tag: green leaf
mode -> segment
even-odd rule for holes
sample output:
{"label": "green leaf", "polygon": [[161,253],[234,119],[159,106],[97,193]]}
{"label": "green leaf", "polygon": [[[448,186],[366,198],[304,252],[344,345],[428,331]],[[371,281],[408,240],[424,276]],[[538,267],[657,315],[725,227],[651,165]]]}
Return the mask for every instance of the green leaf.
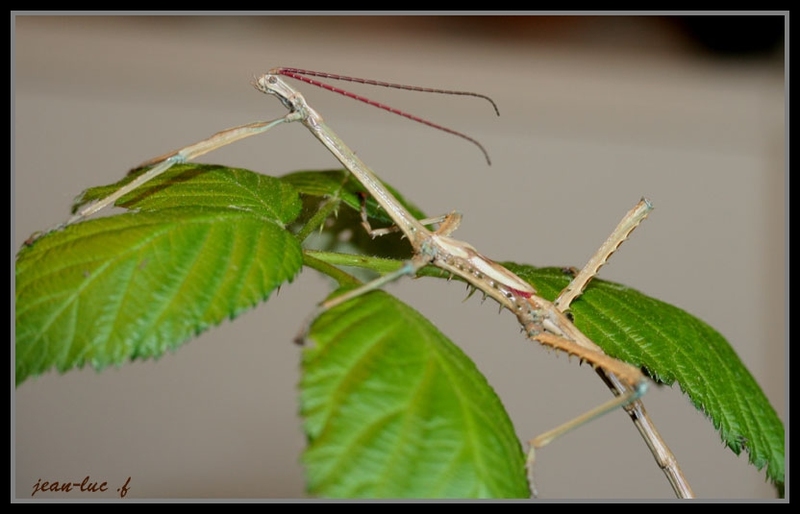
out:
{"label": "green leaf", "polygon": [[[293,279],[303,263],[301,249],[295,238],[282,227],[300,211],[297,193],[278,180],[242,170],[193,165],[175,167],[118,202],[141,211],[86,221],[46,235],[18,253],[16,265],[16,384],[55,367],[62,372],[89,363],[98,369],[130,359],[156,357],[226,318],[233,318],[267,298],[274,289]],[[115,189],[118,185],[103,189],[89,189],[84,198],[93,199]]]}
{"label": "green leaf", "polygon": [[[115,205],[141,211],[158,211],[176,207],[190,206],[249,212],[253,215],[284,225],[294,220],[299,213],[300,204],[297,192],[290,184],[275,178],[243,169],[213,165],[191,164],[179,164],[171,167],[167,171],[119,199]],[[141,169],[112,185],[90,188],[80,195],[73,205],[73,213],[89,202],[104,198],[146,171]]]}
{"label": "green leaf", "polygon": [[[720,432],[723,441],[737,456],[744,448],[749,454],[750,463],[760,469],[767,465],[767,476],[778,486],[783,485],[785,468],[784,427],[761,389],[728,342],[714,329],[699,319],[674,306],[649,297],[633,289],[615,283],[594,279],[571,307],[575,325],[609,355],[637,366],[643,366],[653,378],[668,385],[676,381],[698,410],[706,414]],[[539,268],[511,263],[502,264],[534,286],[542,297],[553,300],[572,278],[562,270],[557,268]]]}
{"label": "green leaf", "polygon": [[[356,180],[348,170],[344,169],[316,171],[303,171],[291,173],[283,176],[280,179],[292,185],[303,195],[322,198],[339,198],[347,205],[356,211],[360,213],[362,201],[358,193],[366,193],[366,189]],[[366,201],[368,218],[388,223],[392,223],[391,219],[379,205],[372,196],[368,195]],[[397,200],[418,219],[422,219],[426,217],[420,209],[408,201],[391,186],[384,183]]]}
{"label": "green leaf", "polygon": [[529,497],[522,450],[512,425],[497,396],[469,358],[416,311],[382,291],[370,292],[322,314],[313,325],[309,336],[314,345],[304,350],[301,405],[309,445],[304,455],[309,491],[318,496],[344,498],[454,498]]}
{"label": "green leaf", "polygon": [[[304,247],[335,252],[365,255],[371,255],[404,260],[411,257],[412,249],[400,231],[380,237],[371,237],[363,227],[361,215],[362,211],[362,194],[367,191],[346,169],[321,171],[302,171],[286,175],[280,178],[297,189],[303,199],[305,214],[298,219],[298,230],[301,235],[314,235],[309,239],[304,239]],[[366,195],[366,211],[369,222],[374,229],[394,225],[392,221],[371,195]],[[398,200],[403,205],[419,220],[427,217],[418,208],[406,200],[389,185],[385,184]],[[361,273],[359,277],[367,281],[371,275]],[[325,216],[332,211],[336,216]],[[339,209],[340,205],[345,205],[346,209]]]}

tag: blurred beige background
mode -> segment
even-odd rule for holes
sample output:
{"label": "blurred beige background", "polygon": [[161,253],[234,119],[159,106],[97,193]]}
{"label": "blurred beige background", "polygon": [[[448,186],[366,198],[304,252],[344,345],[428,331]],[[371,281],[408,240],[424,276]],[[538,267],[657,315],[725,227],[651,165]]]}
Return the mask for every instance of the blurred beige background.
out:
{"label": "blurred beige background", "polygon": [[[33,232],[65,220],[72,199],[86,187],[116,181],[133,165],[235,125],[284,115],[283,106],[252,89],[250,78],[276,66],[292,66],[443,88],[476,90],[494,97],[502,114],[497,119],[481,101],[380,90],[369,95],[479,138],[493,157],[491,168],[469,143],[309,86],[297,85],[347,143],[384,178],[431,215],[459,209],[465,217],[456,235],[495,259],[542,265],[582,265],[622,216],[644,194],[657,209],[600,274],[690,311],[719,330],[733,345],[785,421],[786,417],[785,79],[782,51],[759,58],[722,58],[697,49],[675,25],[657,18],[292,17],[23,17],[14,18],[14,249]],[[266,303],[233,322],[226,322],[157,361],[136,362],[98,374],[90,369],[31,379],[14,391],[14,494],[29,499],[36,480],[105,480],[120,485],[131,476],[129,498],[304,498],[303,471],[298,461],[305,442],[297,412],[299,350],[290,341],[306,314],[331,286],[311,270]],[[590,369],[525,342],[511,316],[475,299],[462,303],[464,287],[433,280],[407,280],[387,288],[425,314],[472,357],[504,400],[522,442],[604,401],[609,393]],[[629,419],[621,412],[599,419],[538,453],[537,482],[542,499],[673,499],[671,489]],[[773,498],[766,476],[722,446],[718,433],[676,388],[652,388],[644,402],[701,499]],[[225,148],[201,159],[278,175],[294,170],[338,167],[338,163],[301,126],[289,126]],[[76,493],[35,498],[79,498]]]}

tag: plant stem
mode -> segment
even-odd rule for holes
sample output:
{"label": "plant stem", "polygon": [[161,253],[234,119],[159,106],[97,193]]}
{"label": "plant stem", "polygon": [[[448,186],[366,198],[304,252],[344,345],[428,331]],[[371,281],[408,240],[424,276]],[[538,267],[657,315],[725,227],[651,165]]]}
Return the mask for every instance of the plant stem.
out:
{"label": "plant stem", "polygon": [[330,214],[336,211],[341,200],[340,198],[330,198],[322,204],[320,208],[308,221],[296,235],[297,239],[302,242],[319,227],[320,231],[324,227],[324,223]]}
{"label": "plant stem", "polygon": [[324,260],[311,255],[313,253],[329,253],[327,252],[318,252],[307,250],[304,252],[303,259],[304,265],[316,270],[329,276],[335,280],[341,286],[358,286],[363,283],[355,277],[345,272]]}

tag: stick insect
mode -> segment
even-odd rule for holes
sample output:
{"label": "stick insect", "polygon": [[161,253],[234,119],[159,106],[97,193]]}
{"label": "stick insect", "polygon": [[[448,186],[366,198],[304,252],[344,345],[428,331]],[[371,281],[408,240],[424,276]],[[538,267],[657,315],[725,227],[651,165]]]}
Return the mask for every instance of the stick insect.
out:
{"label": "stick insect", "polygon": [[[316,76],[419,91],[476,96],[495,103],[486,96],[475,93],[414,87],[290,68],[275,68],[255,80],[254,85],[261,92],[277,97],[290,113],[272,121],[260,121],[222,131],[205,140],[147,161],[138,167],[154,166],[110,195],[86,207],[61,226],[69,225],[95,213],[178,163],[186,162],[234,141],[262,133],[282,123],[300,122],[349,170],[393,220],[395,227],[405,235],[413,249],[413,256],[398,269],[362,286],[320,304],[312,314],[310,321],[326,310],[407,275],[413,275],[424,266],[432,265],[464,280],[474,289],[479,289],[515,315],[528,338],[571,355],[591,364],[615,395],[613,399],[572,420],[531,440],[526,463],[530,478],[536,450],[578,426],[620,407],[628,412],[679,497],[693,497],[693,493],[675,459],[648,416],[640,399],[647,389],[648,381],[638,368],[610,357],[576,328],[566,313],[570,305],[616,249],[651,211],[652,205],[644,198],[626,215],[608,239],[553,303],[539,297],[532,286],[502,266],[479,253],[473,246],[449,236],[460,225],[461,215],[455,212],[430,220],[418,220],[398,202],[372,171],[325,123],[323,119],[306,101],[302,94],[281,79],[281,75],[301,80],[393,112],[464,138],[478,146],[490,163],[488,153],[477,141],[465,135],[308,77]],[[384,231],[372,231],[362,211],[363,224],[374,237]],[[309,324],[305,324],[298,338],[302,340]],[[426,225],[439,224],[433,232]]]}

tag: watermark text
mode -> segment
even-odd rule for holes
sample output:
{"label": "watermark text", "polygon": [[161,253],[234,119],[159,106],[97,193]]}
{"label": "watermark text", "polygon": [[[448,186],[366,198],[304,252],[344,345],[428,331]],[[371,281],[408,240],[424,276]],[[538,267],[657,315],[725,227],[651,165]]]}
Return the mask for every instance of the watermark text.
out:
{"label": "watermark text", "polygon": [[[39,478],[34,486],[31,495],[32,497],[41,492],[49,492],[68,493],[72,492],[107,493],[112,487],[105,481],[94,480],[88,475],[81,481],[47,481]],[[131,477],[128,477],[123,485],[115,489],[120,498],[124,498],[130,490]]]}

